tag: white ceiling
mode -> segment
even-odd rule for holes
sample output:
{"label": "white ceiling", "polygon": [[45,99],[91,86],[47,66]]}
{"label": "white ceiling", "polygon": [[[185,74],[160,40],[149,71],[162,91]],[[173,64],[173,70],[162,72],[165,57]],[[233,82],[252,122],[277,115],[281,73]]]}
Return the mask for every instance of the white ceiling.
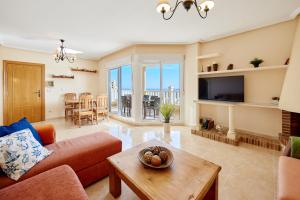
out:
{"label": "white ceiling", "polygon": [[[81,56],[88,59],[98,59],[102,56],[121,48],[134,44],[148,43],[153,44],[171,44],[190,43],[200,41],[205,41],[256,28],[292,19],[298,13],[300,6],[300,0],[215,0],[215,7],[209,14],[208,19],[202,20],[197,14],[194,7],[187,13],[182,6],[178,7],[177,11],[170,21],[164,21],[159,13],[156,12],[156,0],[117,0],[113,1],[109,0],[0,0],[0,44],[11,47],[47,52],[54,52],[59,44],[58,38],[66,39],[66,47],[85,52]],[[174,5],[175,0],[172,1]]]}

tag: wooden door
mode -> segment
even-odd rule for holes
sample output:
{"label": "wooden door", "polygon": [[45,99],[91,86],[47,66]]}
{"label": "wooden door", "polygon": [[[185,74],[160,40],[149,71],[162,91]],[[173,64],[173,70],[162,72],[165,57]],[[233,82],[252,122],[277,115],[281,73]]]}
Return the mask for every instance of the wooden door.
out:
{"label": "wooden door", "polygon": [[4,124],[9,124],[15,122],[24,117],[25,117],[31,122],[37,122],[41,121],[45,119],[44,92],[44,74],[45,68],[43,64],[28,63],[11,61],[4,61]]}

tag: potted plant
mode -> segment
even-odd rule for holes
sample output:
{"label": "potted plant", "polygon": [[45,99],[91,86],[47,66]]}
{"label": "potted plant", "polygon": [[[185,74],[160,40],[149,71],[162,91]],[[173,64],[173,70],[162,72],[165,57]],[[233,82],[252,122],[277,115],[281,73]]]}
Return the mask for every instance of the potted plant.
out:
{"label": "potted plant", "polygon": [[250,60],[250,64],[252,64],[255,68],[259,67],[260,64],[264,62],[263,60],[258,58],[254,58],[251,62]]}
{"label": "potted plant", "polygon": [[160,112],[162,115],[164,119],[163,125],[164,127],[164,132],[169,133],[170,131],[170,119],[175,110],[175,106],[172,104],[167,103],[165,104],[161,104],[160,108]]}

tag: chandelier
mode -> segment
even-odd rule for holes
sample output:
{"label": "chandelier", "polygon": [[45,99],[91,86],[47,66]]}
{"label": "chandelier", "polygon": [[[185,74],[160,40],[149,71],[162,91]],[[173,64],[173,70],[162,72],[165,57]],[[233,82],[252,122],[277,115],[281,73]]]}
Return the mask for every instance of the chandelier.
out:
{"label": "chandelier", "polygon": [[[76,56],[75,55],[71,55],[71,54],[70,50],[73,51],[70,49],[66,49],[68,48],[64,47],[64,42],[66,42],[62,39],[60,39],[61,45],[57,50],[56,52],[55,59],[55,60],[58,64],[61,61],[67,60],[68,62],[72,63],[76,60]],[[69,51],[70,53],[68,53]]]}
{"label": "chandelier", "polygon": [[[206,0],[201,3],[198,3],[197,0],[180,0],[182,1],[177,0],[175,5],[174,8],[171,7],[170,2],[169,0],[159,0],[159,2],[157,6],[157,11],[160,13],[162,13],[163,17],[164,20],[168,20],[172,18],[177,8],[181,3],[188,12],[193,5],[195,6],[198,13],[201,18],[204,19],[207,17],[207,13],[214,7],[214,2],[211,0]],[[166,16],[166,13],[170,13],[169,16]]]}

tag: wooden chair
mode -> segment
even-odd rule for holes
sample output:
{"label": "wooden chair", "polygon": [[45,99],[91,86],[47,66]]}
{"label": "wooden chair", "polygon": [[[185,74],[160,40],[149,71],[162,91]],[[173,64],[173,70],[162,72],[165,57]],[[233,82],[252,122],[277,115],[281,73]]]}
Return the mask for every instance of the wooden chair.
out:
{"label": "wooden chair", "polygon": [[79,100],[79,102],[78,109],[74,110],[74,121],[75,125],[77,122],[80,128],[81,126],[81,121],[82,119],[86,119],[87,121],[91,121],[93,125],[94,116],[93,107],[93,96],[91,95],[87,95],[85,96],[81,96]]}
{"label": "wooden chair", "polygon": [[126,115],[127,101],[127,96],[121,96],[121,115]]}
{"label": "wooden chair", "polygon": [[76,93],[66,93],[64,94],[65,108],[65,117],[66,119],[71,118],[72,118],[73,114],[73,112],[74,108],[75,108],[73,103],[69,103],[66,101],[72,100],[76,100]]}
{"label": "wooden chair", "polygon": [[99,116],[102,116],[108,118],[108,97],[105,95],[100,95],[96,97],[96,107],[94,109],[94,114],[97,124],[98,122]]}
{"label": "wooden chair", "polygon": [[93,95],[89,92],[82,92],[84,93],[80,93],[79,98],[84,96],[91,95]]}

